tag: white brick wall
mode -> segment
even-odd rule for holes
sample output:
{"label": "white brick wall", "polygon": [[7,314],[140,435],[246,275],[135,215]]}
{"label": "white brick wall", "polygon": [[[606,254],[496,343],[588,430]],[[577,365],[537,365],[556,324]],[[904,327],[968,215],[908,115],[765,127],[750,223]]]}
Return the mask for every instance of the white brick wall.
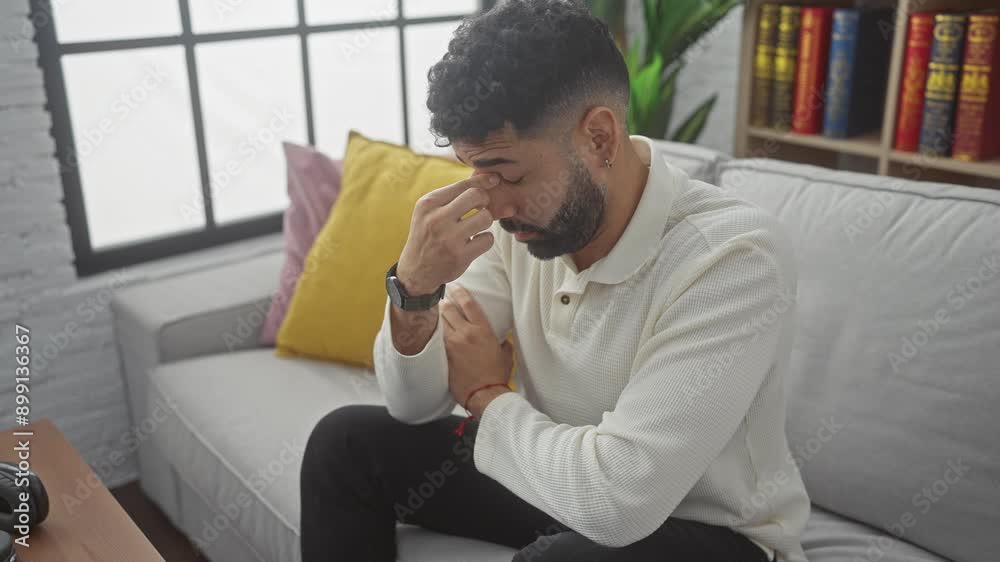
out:
{"label": "white brick wall", "polygon": [[[130,421],[108,303],[123,282],[112,273],[81,281],[76,277],[54,143],[50,135],[51,119],[44,107],[45,95],[37,48],[31,39],[27,0],[0,0],[0,429],[14,426],[14,325],[20,322],[32,331],[31,419],[51,418],[110,487],[136,478],[136,460],[122,440],[129,430]],[[112,451],[121,450],[125,458],[116,465],[108,460]],[[0,460],[9,457],[11,452],[0,452]]]}

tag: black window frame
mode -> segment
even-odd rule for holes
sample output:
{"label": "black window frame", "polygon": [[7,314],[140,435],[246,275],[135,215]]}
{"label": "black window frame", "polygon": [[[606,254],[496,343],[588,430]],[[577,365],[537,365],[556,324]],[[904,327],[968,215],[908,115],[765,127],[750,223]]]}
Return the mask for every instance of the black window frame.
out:
{"label": "black window frame", "polygon": [[[70,229],[77,273],[80,277],[281,231],[283,211],[222,225],[215,222],[200,92],[194,46],[201,44],[247,39],[298,36],[300,45],[308,144],[315,145],[315,134],[308,38],[312,34],[331,32],[395,27],[399,38],[399,63],[404,142],[409,144],[410,140],[406,63],[405,28],[416,25],[459,21],[467,15],[455,15],[409,18],[404,15],[403,0],[397,0],[397,18],[317,25],[307,25],[305,0],[296,0],[298,25],[263,29],[200,33],[193,33],[188,0],[178,0],[182,30],[179,35],[66,43],[60,43],[56,36],[51,0],[30,0],[30,16],[34,23],[47,100],[46,106],[51,115],[52,130],[63,188],[67,220]],[[201,186],[202,199],[206,222],[201,229],[151,238],[95,250],[91,243],[75,146],[61,58],[66,55],[127,50],[163,46],[182,46],[185,52]],[[481,12],[490,9],[497,0],[479,0]]]}

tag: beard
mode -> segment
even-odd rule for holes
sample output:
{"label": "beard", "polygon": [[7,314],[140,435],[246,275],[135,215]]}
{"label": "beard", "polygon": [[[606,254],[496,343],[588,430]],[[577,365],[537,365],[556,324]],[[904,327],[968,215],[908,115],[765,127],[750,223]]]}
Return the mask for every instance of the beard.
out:
{"label": "beard", "polygon": [[574,152],[567,155],[570,166],[569,190],[565,199],[547,226],[541,227],[524,223],[511,219],[500,219],[500,226],[509,232],[528,232],[538,234],[536,238],[525,242],[528,250],[537,259],[546,260],[578,251],[584,247],[594,238],[603,222],[607,204],[607,186],[597,183],[591,175],[580,158]]}

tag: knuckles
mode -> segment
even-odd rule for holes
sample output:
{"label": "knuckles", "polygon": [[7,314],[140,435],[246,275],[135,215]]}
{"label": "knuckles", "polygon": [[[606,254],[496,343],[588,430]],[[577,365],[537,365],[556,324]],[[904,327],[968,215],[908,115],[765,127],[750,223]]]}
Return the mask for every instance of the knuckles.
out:
{"label": "knuckles", "polygon": [[429,210],[436,206],[436,201],[433,192],[424,195],[419,198],[415,204],[415,208],[421,210]]}

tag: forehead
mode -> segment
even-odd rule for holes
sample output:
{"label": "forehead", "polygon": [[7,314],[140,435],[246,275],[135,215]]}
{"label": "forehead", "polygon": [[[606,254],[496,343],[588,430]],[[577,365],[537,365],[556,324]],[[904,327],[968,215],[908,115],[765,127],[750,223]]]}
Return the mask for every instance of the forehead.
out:
{"label": "forehead", "polygon": [[457,157],[466,164],[478,169],[520,165],[529,165],[537,159],[539,147],[535,146],[536,142],[520,136],[509,126],[490,133],[482,140],[476,142],[458,141],[451,143]]}

